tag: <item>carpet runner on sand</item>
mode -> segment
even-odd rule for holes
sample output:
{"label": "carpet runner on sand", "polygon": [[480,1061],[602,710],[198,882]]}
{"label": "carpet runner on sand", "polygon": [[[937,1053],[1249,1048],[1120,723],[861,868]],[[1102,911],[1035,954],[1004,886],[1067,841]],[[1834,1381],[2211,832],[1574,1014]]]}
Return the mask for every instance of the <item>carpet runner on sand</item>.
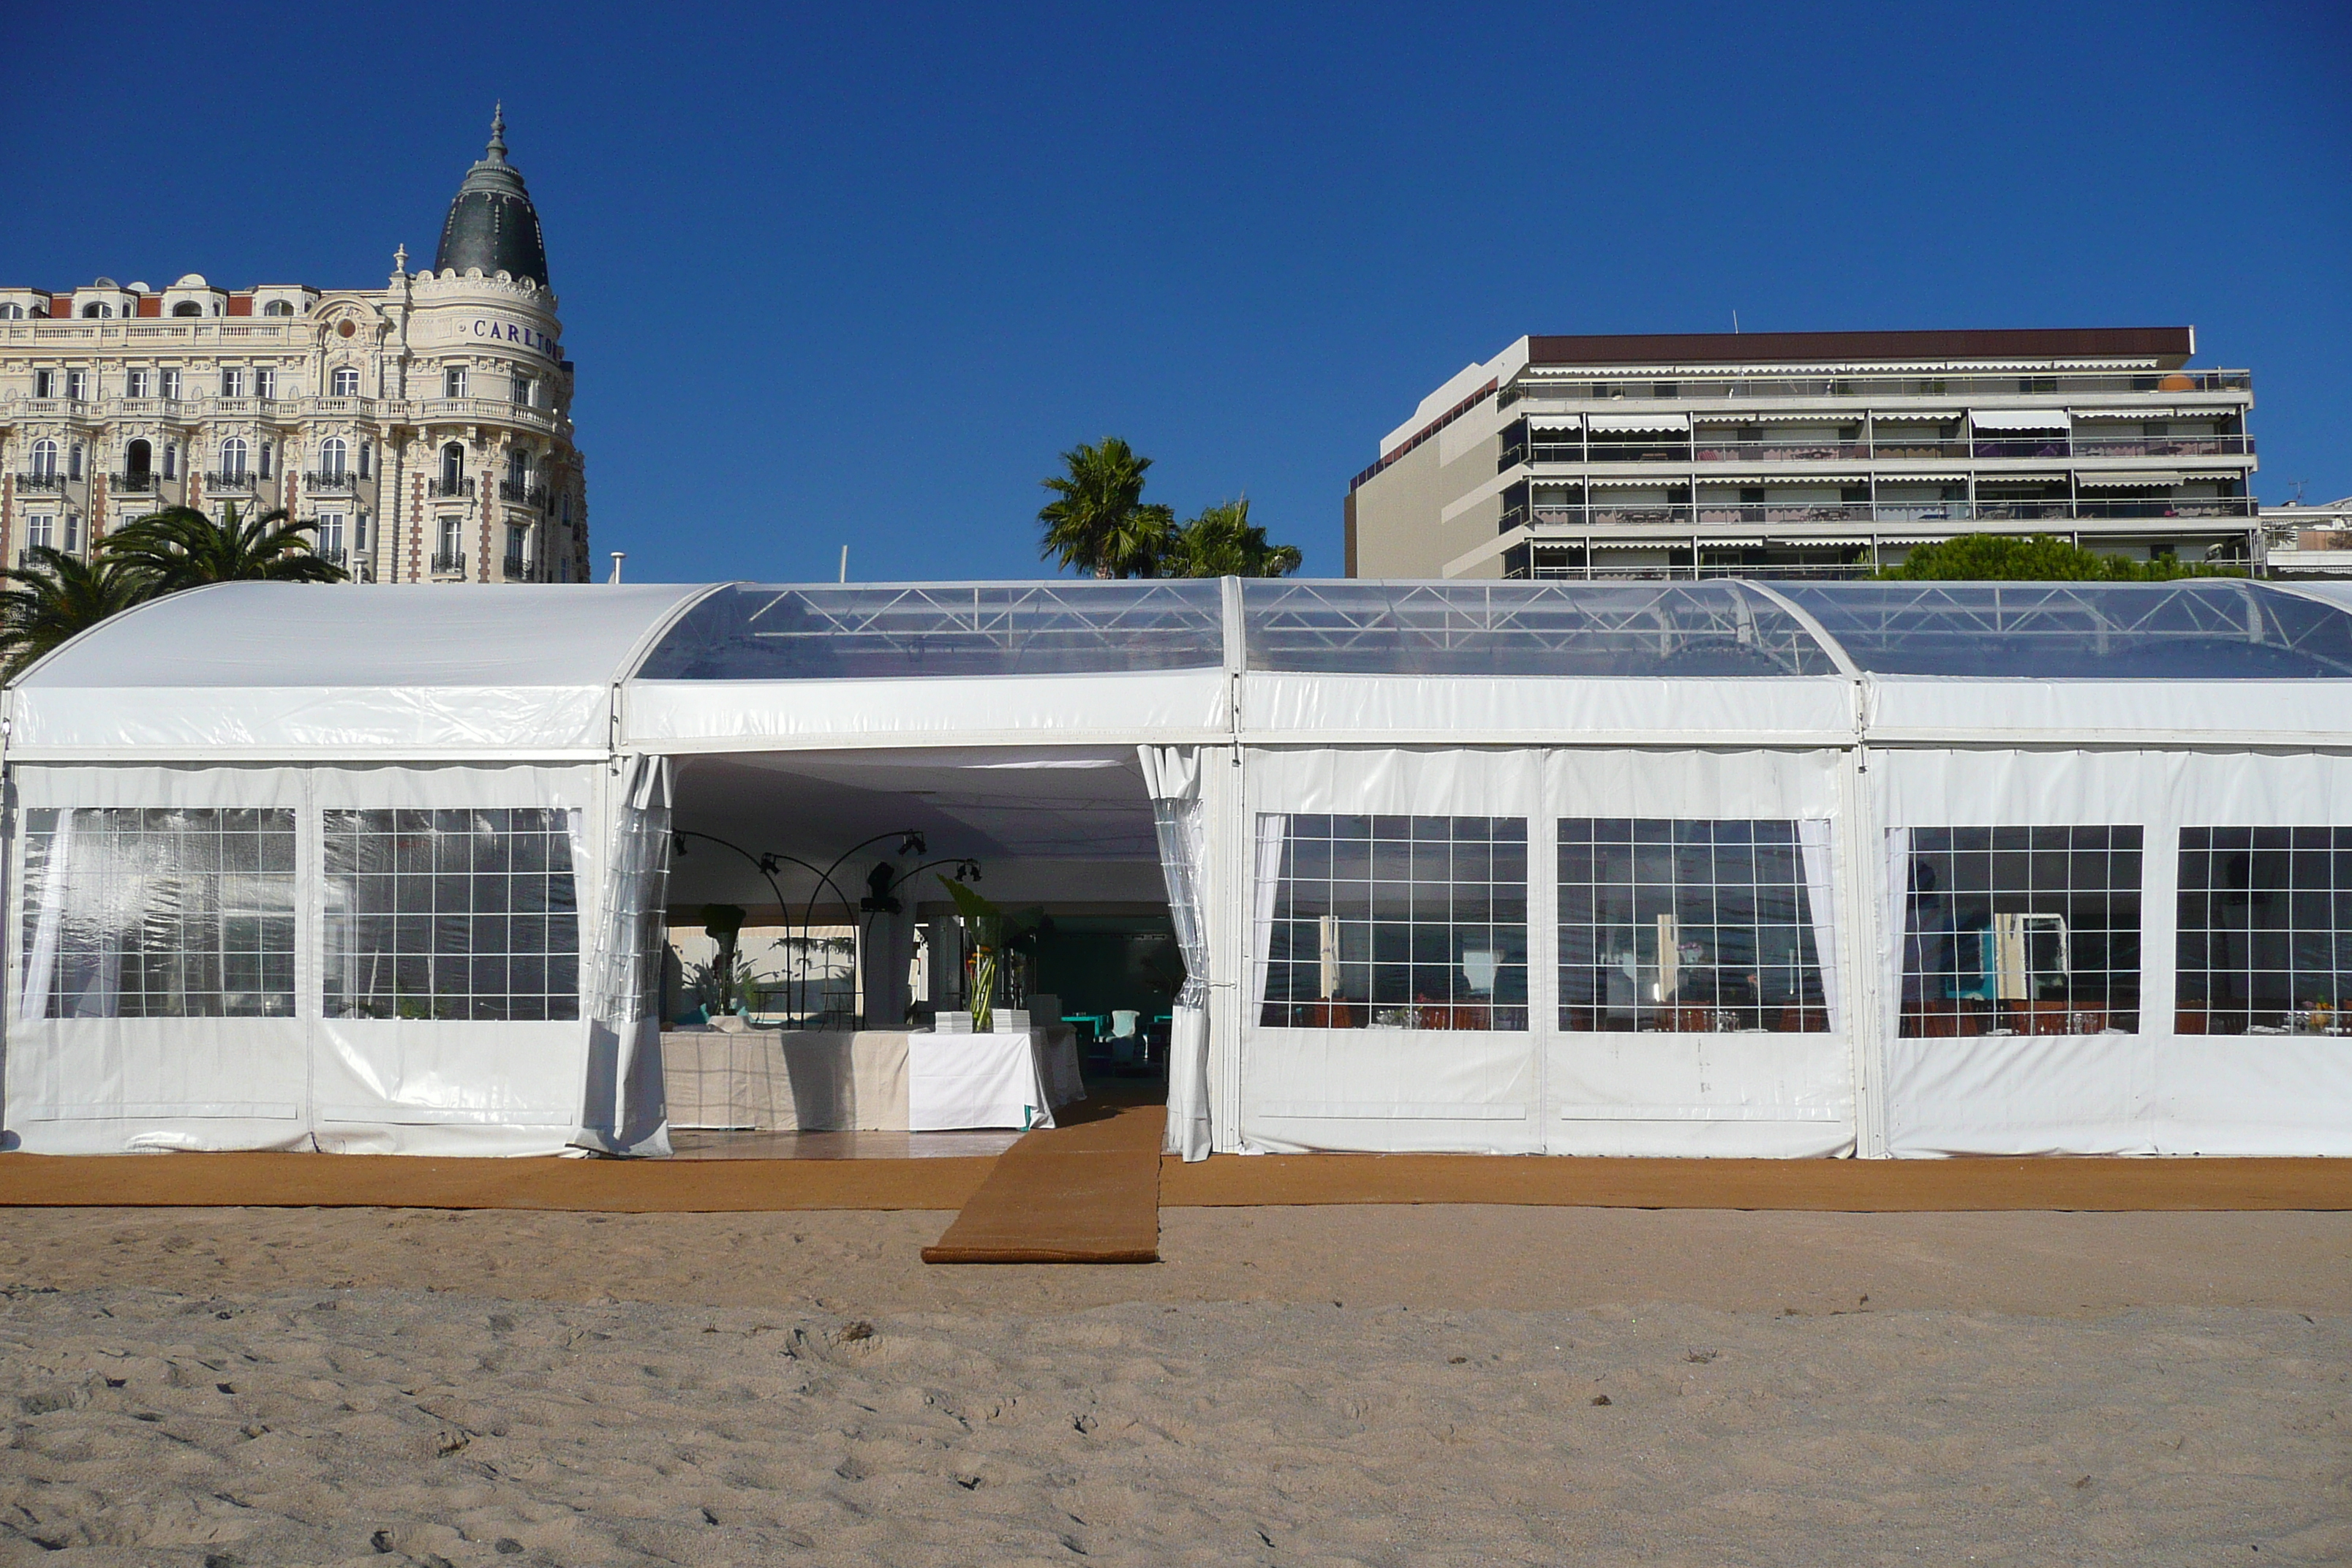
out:
{"label": "carpet runner on sand", "polygon": [[926,1263],[1146,1263],[1158,1261],[1159,1194],[1164,1108],[1158,1106],[1073,1107],[1057,1127],[1032,1131],[1003,1154],[938,1243],[922,1250]]}

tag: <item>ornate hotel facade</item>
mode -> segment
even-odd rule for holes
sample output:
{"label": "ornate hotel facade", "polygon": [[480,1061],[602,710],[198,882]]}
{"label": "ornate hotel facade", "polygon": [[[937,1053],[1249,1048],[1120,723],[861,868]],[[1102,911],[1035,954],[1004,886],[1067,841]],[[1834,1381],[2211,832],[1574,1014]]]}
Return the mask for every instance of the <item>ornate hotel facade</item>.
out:
{"label": "ornate hotel facade", "polygon": [[507,162],[502,117],[450,207],[432,270],[409,273],[404,247],[385,288],[326,290],[292,283],[226,289],[192,273],[162,289],[104,279],[68,292],[0,286],[0,557],[14,564],[40,544],[82,557],[122,523],[166,506],[278,508],[319,523],[316,547],[362,582],[579,582],[590,577],[584,473],[570,416],[573,387],[538,218],[520,173]]}

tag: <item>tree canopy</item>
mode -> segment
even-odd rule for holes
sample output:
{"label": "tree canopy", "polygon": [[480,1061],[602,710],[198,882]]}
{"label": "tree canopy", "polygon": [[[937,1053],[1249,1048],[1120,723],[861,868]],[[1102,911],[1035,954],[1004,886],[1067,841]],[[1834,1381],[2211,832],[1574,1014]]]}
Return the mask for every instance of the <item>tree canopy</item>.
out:
{"label": "tree canopy", "polygon": [[24,564],[0,572],[0,680],[13,680],[26,667],[82,631],[153,595],[152,579],[145,571],[100,552],[90,562],[45,546],[26,549]]}
{"label": "tree canopy", "polygon": [[2189,577],[2245,575],[2243,567],[2207,563],[2183,563],[2167,556],[2142,562],[2084,548],[2045,533],[2023,538],[1979,533],[1964,535],[1915,548],[1901,564],[1880,571],[1878,577],[1892,580],[1999,581],[2165,581]]}
{"label": "tree canopy", "polygon": [[1281,576],[1297,570],[1304,558],[1295,546],[1269,544],[1264,528],[1249,523],[1247,498],[1213,506],[1180,527],[1170,507],[1141,500],[1151,458],[1137,454],[1124,439],[1108,436],[1096,445],[1081,445],[1062,455],[1064,471],[1040,481],[1055,497],[1037,515],[1044,527],[1041,555],[1101,578],[1245,576]]}

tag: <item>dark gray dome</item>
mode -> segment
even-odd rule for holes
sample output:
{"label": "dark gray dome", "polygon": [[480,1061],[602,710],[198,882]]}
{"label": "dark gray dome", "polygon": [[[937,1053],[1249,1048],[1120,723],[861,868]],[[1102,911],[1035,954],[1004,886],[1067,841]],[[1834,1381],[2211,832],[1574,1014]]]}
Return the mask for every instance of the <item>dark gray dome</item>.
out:
{"label": "dark gray dome", "polygon": [[506,161],[502,110],[496,112],[485,158],[472,166],[448,212],[435,263],[435,271],[479,268],[486,277],[502,270],[518,279],[531,279],[543,287],[550,286],[541,225],[520,174]]}

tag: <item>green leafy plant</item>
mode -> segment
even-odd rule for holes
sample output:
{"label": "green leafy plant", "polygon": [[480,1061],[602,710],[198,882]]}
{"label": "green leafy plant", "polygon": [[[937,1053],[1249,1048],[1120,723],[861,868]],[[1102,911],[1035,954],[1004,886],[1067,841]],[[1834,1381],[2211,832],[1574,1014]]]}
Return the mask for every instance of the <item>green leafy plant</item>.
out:
{"label": "green leafy plant", "polygon": [[76,635],[154,595],[152,576],[142,567],[103,554],[89,562],[45,546],[33,546],[25,552],[26,564],[0,571],[0,679],[13,679],[28,666]]}
{"label": "green leafy plant", "polygon": [[2165,556],[2142,563],[2090,550],[2044,533],[2024,538],[1980,533],[1964,535],[1914,549],[1903,563],[1875,574],[1885,580],[1995,581],[2165,581],[2196,577],[2246,575],[2243,566],[2182,562]]}
{"label": "green leafy plant", "polygon": [[194,507],[175,506],[135,520],[104,541],[100,548],[113,558],[148,573],[157,594],[230,581],[332,583],[347,580],[345,570],[316,553],[310,533],[319,526],[315,521],[290,521],[284,508],[241,514],[235,503],[228,503],[217,521]]}
{"label": "green leafy plant", "polygon": [[1206,509],[1173,533],[1160,563],[1160,576],[1201,578],[1230,575],[1257,578],[1281,577],[1297,571],[1303,562],[1302,552],[1295,546],[1269,544],[1265,527],[1249,523],[1249,500],[1244,497]]}
{"label": "green leafy plant", "polygon": [[991,900],[968,885],[941,875],[935,879],[948,890],[974,947],[973,967],[968,988],[968,1006],[974,1033],[992,1031],[993,1003],[998,959],[1005,938],[1007,920],[1003,910]]}

